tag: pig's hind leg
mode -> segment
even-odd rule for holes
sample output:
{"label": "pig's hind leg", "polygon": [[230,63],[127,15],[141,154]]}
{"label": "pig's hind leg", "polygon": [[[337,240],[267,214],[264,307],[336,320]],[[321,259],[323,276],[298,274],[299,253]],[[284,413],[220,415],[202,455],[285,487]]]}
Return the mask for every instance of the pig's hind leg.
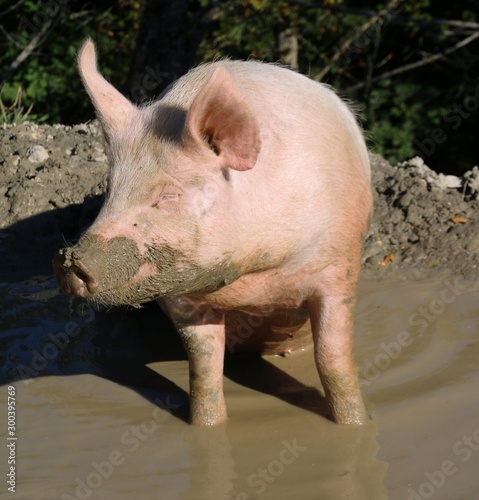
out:
{"label": "pig's hind leg", "polygon": [[319,282],[327,284],[318,287],[315,294],[308,300],[308,307],[313,335],[315,360],[333,421],[342,424],[365,424],[367,417],[359,386],[358,378],[352,352],[353,344],[353,332],[354,312],[356,300],[356,285],[359,269],[353,271],[350,265],[345,268],[337,268],[326,270],[326,275],[321,276]]}

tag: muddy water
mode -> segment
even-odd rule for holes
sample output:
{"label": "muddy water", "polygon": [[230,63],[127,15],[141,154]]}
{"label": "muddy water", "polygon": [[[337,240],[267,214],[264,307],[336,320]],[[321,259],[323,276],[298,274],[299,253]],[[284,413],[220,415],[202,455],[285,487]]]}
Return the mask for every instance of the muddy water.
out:
{"label": "muddy water", "polygon": [[[0,458],[2,472],[9,452],[5,445],[7,386],[15,387],[16,413],[16,499],[275,499],[413,499],[475,500],[479,499],[479,286],[439,275],[433,278],[392,277],[378,281],[366,275],[362,282],[357,314],[356,354],[363,391],[373,420],[363,429],[338,427],[321,416],[323,406],[311,350],[283,358],[231,360],[226,367],[225,390],[230,419],[224,425],[209,429],[192,428],[185,421],[187,400],[188,372],[184,355],[171,325],[153,307],[125,315],[123,311],[98,312],[75,300],[59,296],[50,276],[21,283],[0,285],[2,333],[0,339],[1,356],[2,444]],[[3,472],[0,498],[9,498]]]}

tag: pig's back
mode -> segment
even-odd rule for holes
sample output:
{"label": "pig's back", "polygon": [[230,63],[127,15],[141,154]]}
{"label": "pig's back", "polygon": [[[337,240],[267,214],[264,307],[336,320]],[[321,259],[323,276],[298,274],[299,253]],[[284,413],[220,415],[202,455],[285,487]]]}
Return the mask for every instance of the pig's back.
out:
{"label": "pig's back", "polygon": [[227,69],[236,85],[240,89],[263,126],[270,129],[275,137],[288,137],[291,145],[300,143],[305,144],[312,140],[321,140],[328,144],[338,139],[343,131],[359,156],[361,166],[369,179],[370,173],[369,160],[362,133],[352,110],[329,86],[316,82],[305,76],[278,65],[253,61],[233,61],[225,60],[201,65],[191,70],[177,81],[164,95],[161,102],[188,110],[196,96],[206,83],[216,67],[221,66]]}
{"label": "pig's back", "polygon": [[251,253],[260,230],[262,245],[272,254],[280,253],[279,248],[288,248],[291,255],[301,254],[300,259],[308,259],[312,249],[321,247],[324,251],[322,259],[325,263],[337,253],[337,248],[346,248],[360,239],[359,233],[364,233],[372,209],[369,158],[362,134],[354,116],[347,106],[331,89],[304,76],[279,66],[250,61],[223,61],[197,67],[180,79],[165,95],[159,106],[164,104],[187,111],[217,66],[223,66],[246,99],[260,125],[261,149],[255,167],[245,172],[233,170],[230,174],[230,185],[232,186],[231,217],[241,222],[236,238],[242,242],[241,249],[245,256]]}
{"label": "pig's back", "polygon": [[[226,248],[234,248],[235,263],[242,269],[253,269],[229,285],[205,297],[206,302],[216,308],[260,315],[264,307],[272,304],[276,308],[296,309],[300,307],[320,272],[330,267],[339,269],[359,255],[372,207],[369,160],[361,130],[348,106],[329,88],[306,77],[278,66],[254,62],[223,61],[198,67],[179,80],[166,94],[159,104],[187,111],[217,66],[224,66],[248,103],[260,125],[261,149],[254,167],[244,171],[230,170],[228,177],[228,209],[222,212],[228,231],[223,231]],[[250,268],[253,255],[268,255],[267,263]],[[214,233],[216,218],[210,226]]]}

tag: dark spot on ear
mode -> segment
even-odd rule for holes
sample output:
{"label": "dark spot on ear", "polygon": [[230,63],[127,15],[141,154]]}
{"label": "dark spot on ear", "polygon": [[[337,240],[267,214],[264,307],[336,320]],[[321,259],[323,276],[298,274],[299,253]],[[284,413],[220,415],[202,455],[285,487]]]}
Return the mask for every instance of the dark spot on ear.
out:
{"label": "dark spot on ear", "polygon": [[135,223],[134,222],[133,227],[137,227],[137,223]]}
{"label": "dark spot on ear", "polygon": [[225,179],[225,180],[229,181],[230,179],[230,172],[228,168],[222,168],[222,174]]}

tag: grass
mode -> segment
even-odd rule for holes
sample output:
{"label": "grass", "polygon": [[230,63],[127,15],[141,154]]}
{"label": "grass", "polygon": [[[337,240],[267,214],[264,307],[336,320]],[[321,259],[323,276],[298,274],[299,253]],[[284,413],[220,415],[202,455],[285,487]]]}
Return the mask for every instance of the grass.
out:
{"label": "grass", "polygon": [[33,108],[33,104],[30,104],[27,109],[23,102],[23,90],[20,86],[17,90],[16,96],[13,103],[8,106],[4,103],[2,96],[3,88],[0,91],[0,123],[13,124],[20,124],[28,120],[38,123],[46,120],[48,116],[46,115],[40,117],[30,114]]}

